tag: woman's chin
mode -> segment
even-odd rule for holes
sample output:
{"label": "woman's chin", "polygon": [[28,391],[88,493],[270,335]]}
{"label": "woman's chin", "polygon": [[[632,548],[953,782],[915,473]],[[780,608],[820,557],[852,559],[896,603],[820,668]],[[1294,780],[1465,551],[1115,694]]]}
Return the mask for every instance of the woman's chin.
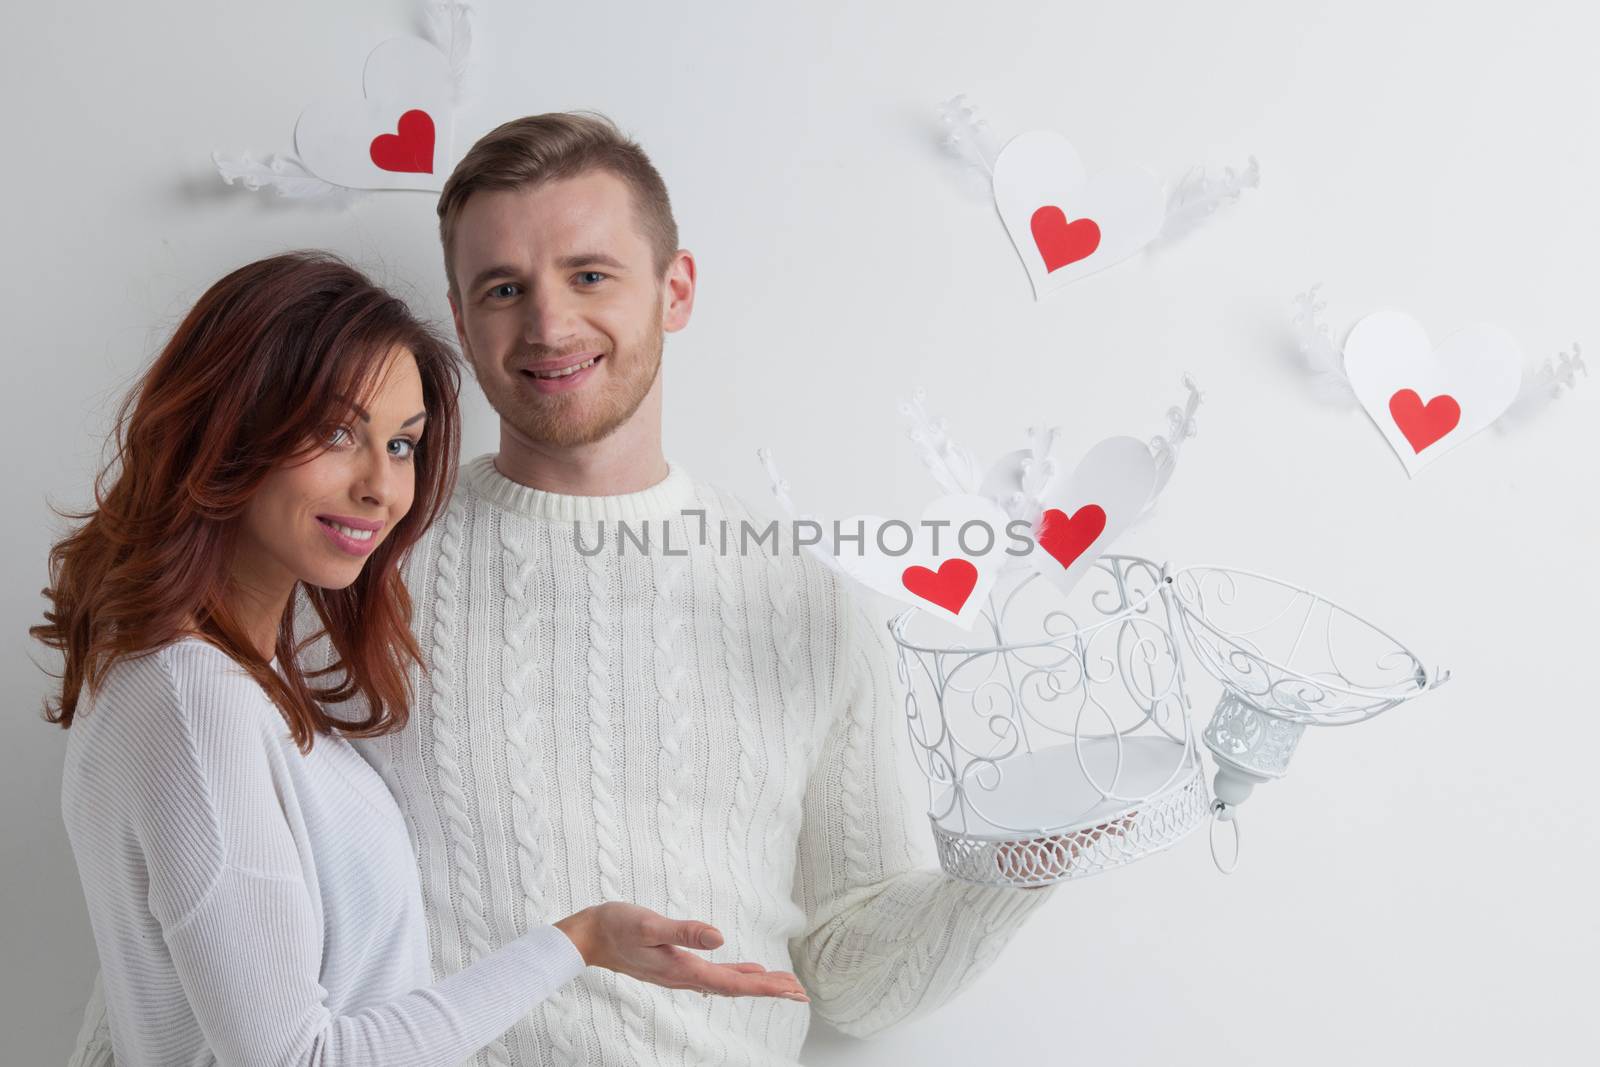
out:
{"label": "woman's chin", "polygon": [[359,577],[363,568],[357,567],[321,568],[313,573],[301,575],[301,581],[303,585],[331,591],[340,591],[352,585]]}

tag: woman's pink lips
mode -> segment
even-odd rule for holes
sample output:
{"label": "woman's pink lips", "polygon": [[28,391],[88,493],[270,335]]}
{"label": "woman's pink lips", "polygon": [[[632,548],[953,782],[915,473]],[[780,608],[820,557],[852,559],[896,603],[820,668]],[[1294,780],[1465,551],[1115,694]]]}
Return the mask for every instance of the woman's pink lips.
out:
{"label": "woman's pink lips", "polygon": [[[597,368],[604,357],[603,353],[594,356],[595,362],[587,368],[559,378],[538,378],[528,369],[524,369],[522,372],[536,391],[545,394],[552,394],[571,390],[576,388]],[[584,362],[580,358],[579,363]]]}
{"label": "woman's pink lips", "polygon": [[350,527],[357,530],[367,530],[376,531],[382,529],[384,521],[357,518],[340,514],[329,513],[315,515],[316,518],[341,525]]}
{"label": "woman's pink lips", "polygon": [[325,521],[318,519],[317,524],[335,546],[348,554],[355,556],[364,556],[370,553],[378,543],[378,539],[375,533],[372,538],[365,541],[359,541],[344,534],[330,525]]}

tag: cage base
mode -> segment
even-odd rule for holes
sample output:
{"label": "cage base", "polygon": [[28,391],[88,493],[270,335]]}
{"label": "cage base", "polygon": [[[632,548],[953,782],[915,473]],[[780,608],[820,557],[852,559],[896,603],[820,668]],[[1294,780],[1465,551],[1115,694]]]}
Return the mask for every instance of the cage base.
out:
{"label": "cage base", "polygon": [[[1198,753],[1159,738],[1124,741],[1118,791],[1137,800],[1105,800],[1084,775],[1075,746],[1065,745],[1005,761],[1003,787],[983,794],[992,823],[967,810],[961,825],[955,812],[930,820],[941,867],[953,878],[982,885],[1040,886],[1083,877],[1125,865],[1168,848],[1206,821],[1211,801]],[[1115,744],[1102,739],[1085,743],[1081,756],[1098,782],[1111,781]],[[1072,811],[1078,815],[1056,829],[1016,830],[1015,825],[1058,826],[1056,820],[1038,817],[1041,811]],[[1140,796],[1140,785],[1152,790],[1170,778],[1165,787]],[[1023,811],[1032,811],[1033,819],[1017,819]]]}

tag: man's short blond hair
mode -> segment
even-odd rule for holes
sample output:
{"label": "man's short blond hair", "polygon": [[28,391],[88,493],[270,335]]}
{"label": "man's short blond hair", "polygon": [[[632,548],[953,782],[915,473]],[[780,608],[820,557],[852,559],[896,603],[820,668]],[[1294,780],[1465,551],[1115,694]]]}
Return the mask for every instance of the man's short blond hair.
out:
{"label": "man's short blond hair", "polygon": [[638,144],[624,136],[610,119],[598,113],[580,111],[550,113],[524,117],[502,124],[478,140],[456,166],[444,186],[437,205],[446,273],[452,294],[458,290],[452,262],[453,228],[467,200],[478,191],[526,188],[600,169],[622,178],[632,192],[637,225],[652,247],[656,276],[662,277],[678,248],[678,234],[666,187],[659,173]]}

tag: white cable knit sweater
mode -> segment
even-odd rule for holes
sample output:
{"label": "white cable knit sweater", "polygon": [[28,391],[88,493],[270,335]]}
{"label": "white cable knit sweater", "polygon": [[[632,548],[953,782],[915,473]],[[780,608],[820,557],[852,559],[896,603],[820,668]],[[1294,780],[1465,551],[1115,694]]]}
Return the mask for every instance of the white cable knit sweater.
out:
{"label": "white cable knit sweater", "polygon": [[[798,973],[819,1016],[849,1034],[869,1035],[944,1003],[982,971],[1031,911],[1055,892],[971,886],[914,866],[907,809],[893,761],[904,723],[891,641],[829,569],[793,545],[780,522],[780,552],[753,542],[768,521],[673,465],[664,481],[639,493],[581,498],[531,489],[502,477],[487,454],[467,463],[447,512],[412,553],[407,576],[427,670],[413,678],[417,699],[404,732],[355,744],[383,776],[404,811],[417,854],[435,974],[453,974],[533,926],[607,899],[625,900],[719,926],[728,942],[713,959],[754,961]],[[535,1010],[472,1061],[483,1065],[704,1064],[795,1065],[810,1018],[807,1006],[782,1000],[703,998],[590,969]],[[108,1064],[90,1007],[76,1064]],[[753,529],[749,553],[737,552],[741,521]],[[635,535],[618,545],[618,519]]]}

